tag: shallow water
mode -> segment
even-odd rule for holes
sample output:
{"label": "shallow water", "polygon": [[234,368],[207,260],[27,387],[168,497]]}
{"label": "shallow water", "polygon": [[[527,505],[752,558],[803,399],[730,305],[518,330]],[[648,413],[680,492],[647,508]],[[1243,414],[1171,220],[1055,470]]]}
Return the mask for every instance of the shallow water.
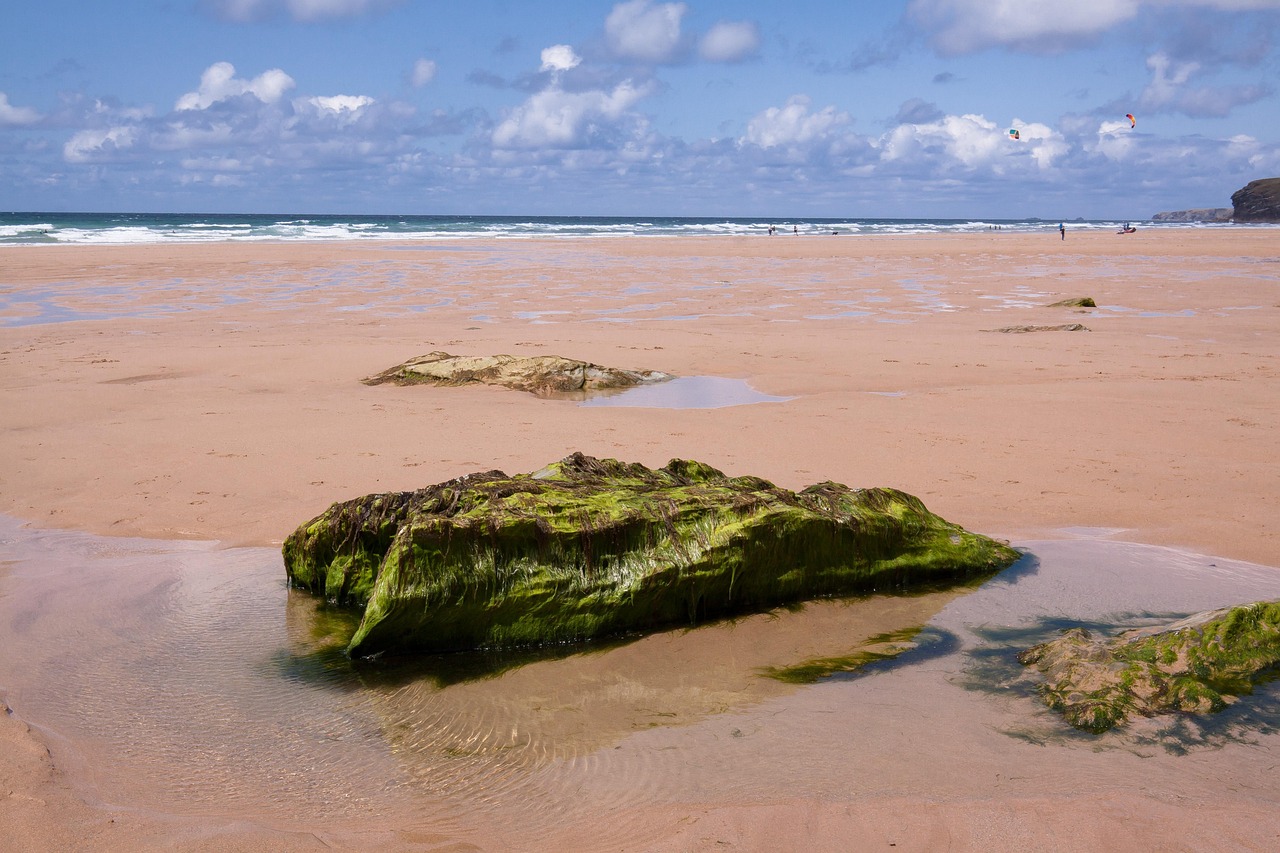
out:
{"label": "shallow water", "polygon": [[796,398],[765,394],[753,388],[745,380],[707,376],[676,377],[661,383],[642,385],[615,391],[595,392],[578,404],[585,407],[638,407],[684,409],[717,408],[771,402],[786,402]]}
{"label": "shallow water", "polygon": [[[977,589],[833,601],[566,654],[468,680],[457,658],[439,658],[414,667],[354,666],[336,652],[331,635],[342,620],[286,586],[276,549],[220,549],[214,544],[111,539],[30,528],[0,516],[0,696],[50,741],[55,755],[94,799],[165,814],[226,815],[282,828],[396,826],[504,848],[554,842],[557,834],[587,826],[600,847],[640,846],[656,830],[641,817],[643,808],[688,802],[767,803],[803,796],[825,799],[906,795],[942,800],[1020,792],[1071,793],[1086,776],[1092,785],[1200,797],[1206,782],[1270,802],[1280,799],[1272,779],[1280,696],[1271,686],[1213,719],[1152,719],[1102,737],[1079,735],[1041,706],[1013,654],[1070,624],[1132,625],[1218,606],[1280,596],[1280,570],[1107,539],[1114,531],[1076,529],[1074,539],[1020,543],[1029,556]],[[766,678],[762,669],[854,652],[881,634],[923,626],[916,651],[808,686]],[[595,827],[602,813],[621,816]]]}

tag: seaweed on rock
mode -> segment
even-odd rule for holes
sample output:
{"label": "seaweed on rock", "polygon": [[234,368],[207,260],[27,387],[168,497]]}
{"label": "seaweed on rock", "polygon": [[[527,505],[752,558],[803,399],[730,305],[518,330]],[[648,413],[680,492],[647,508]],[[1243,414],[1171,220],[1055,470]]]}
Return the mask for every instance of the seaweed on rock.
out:
{"label": "seaweed on rock", "polygon": [[473,474],[412,492],[371,495],[337,504],[290,535],[282,548],[290,581],[337,604],[364,611],[348,649],[354,656],[403,651],[431,652],[568,643],[764,610],[805,599],[992,573],[1013,563],[1019,555],[1012,548],[942,520],[913,496],[891,489],[853,489],[828,481],[794,493],[756,477],[730,477],[700,462],[676,459],[659,469],[576,453],[533,474],[509,476],[497,471]]}
{"label": "seaweed on rock", "polygon": [[1254,684],[1272,676],[1280,664],[1280,601],[1257,603],[1197,614],[1162,628],[1134,629],[1113,638],[1097,638],[1084,628],[1072,628],[1053,641],[1035,646],[1019,654],[1019,662],[1035,667],[1047,677],[1040,691],[1048,707],[1062,712],[1071,726],[1098,734],[1122,724],[1135,715],[1151,716],[1168,713],[1206,713],[1220,711],[1237,697],[1251,693]]}

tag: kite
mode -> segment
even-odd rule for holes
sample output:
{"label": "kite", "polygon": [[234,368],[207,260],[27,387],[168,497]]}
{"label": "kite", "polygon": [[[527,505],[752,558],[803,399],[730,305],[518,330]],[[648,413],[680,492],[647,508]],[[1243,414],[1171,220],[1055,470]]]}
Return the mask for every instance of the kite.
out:
{"label": "kite", "polygon": [[1016,140],[1020,139],[1020,133],[1018,129],[1015,128],[1008,131],[1010,137]]}
{"label": "kite", "polygon": [[1126,114],[1126,118],[1131,121],[1131,128],[1136,127],[1136,120],[1134,114]]}

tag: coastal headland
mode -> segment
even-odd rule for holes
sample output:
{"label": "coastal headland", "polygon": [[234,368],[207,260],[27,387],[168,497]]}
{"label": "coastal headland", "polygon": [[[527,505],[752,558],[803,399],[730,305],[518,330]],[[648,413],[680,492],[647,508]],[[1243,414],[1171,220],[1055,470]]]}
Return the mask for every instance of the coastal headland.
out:
{"label": "coastal headland", "polygon": [[[467,240],[411,243],[222,243],[136,246],[21,246],[0,248],[0,512],[36,527],[113,536],[277,547],[297,525],[338,501],[376,492],[410,490],[482,470],[529,471],[575,452],[660,466],[675,458],[696,458],[732,476],[749,473],[793,489],[821,480],[902,489],[965,529],[1010,540],[1059,539],[1088,528],[1123,539],[1280,568],[1280,260],[1274,228],[1145,228],[1132,235],[1068,230],[1051,232],[853,237],[822,236]],[[977,804],[895,788],[852,803],[798,794],[794,802],[703,802],[684,809],[643,809],[645,822],[671,830],[647,849],[713,849],[717,837],[751,850],[795,837],[825,838],[829,850],[893,825],[905,846],[1010,849],[1017,839],[1049,848],[1058,831],[1080,831],[1081,849],[1121,824],[1141,830],[1157,850],[1197,817],[1154,791],[1083,790],[1073,795],[1006,789]],[[22,849],[322,849],[443,849],[451,840],[425,832],[411,839],[366,827],[317,838],[219,818],[177,820],[134,804],[86,805],[74,770],[49,757],[50,735],[0,714],[0,829]],[[369,386],[360,380],[435,349],[462,355],[550,355],[686,377],[728,377],[787,401],[715,408],[684,398],[664,408],[591,406],[494,387]],[[1280,784],[1221,801],[1217,824],[1251,827],[1223,844],[1277,837]],[[1086,327],[1074,333],[990,334],[994,328],[1070,326]],[[557,838],[589,843],[587,827],[569,828]],[[1050,306],[1088,296],[1096,307]],[[987,844],[1000,826],[1011,846]]]}

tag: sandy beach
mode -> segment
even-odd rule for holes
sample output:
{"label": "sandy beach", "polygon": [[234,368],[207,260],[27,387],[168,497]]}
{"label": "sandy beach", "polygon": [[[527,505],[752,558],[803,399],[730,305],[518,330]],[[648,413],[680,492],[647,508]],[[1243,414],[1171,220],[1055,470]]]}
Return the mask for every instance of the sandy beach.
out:
{"label": "sandy beach", "polygon": [[[968,529],[1011,540],[1055,540],[1089,529],[1122,540],[1280,568],[1280,231],[1224,228],[1045,234],[459,241],[406,244],[333,243],[11,247],[0,250],[0,512],[42,530],[269,548],[334,501],[372,492],[411,489],[483,469],[528,472],[576,451],[657,465],[682,456],[796,489],[821,480],[903,489]],[[1005,788],[980,801],[912,794],[913,787],[840,798],[798,795],[795,801],[701,801],[630,809],[630,820],[655,829],[635,850],[850,849],[850,837],[904,849],[1240,849],[1280,838],[1280,783],[1240,793],[1229,778],[1209,822],[1175,795]],[[356,820],[318,835],[226,815],[198,818],[86,802],[83,777],[57,761],[57,733],[32,729],[17,708],[0,719],[0,831],[21,850],[232,849],[502,849],[497,841]],[[458,354],[557,354],[617,367],[736,379],[788,401],[708,408],[585,407],[504,389],[365,386],[359,380],[433,349]],[[554,842],[593,850],[590,826],[569,826]],[[1097,308],[1048,307],[1074,297],[1092,297]],[[1074,771],[1098,773],[1083,757]]]}

